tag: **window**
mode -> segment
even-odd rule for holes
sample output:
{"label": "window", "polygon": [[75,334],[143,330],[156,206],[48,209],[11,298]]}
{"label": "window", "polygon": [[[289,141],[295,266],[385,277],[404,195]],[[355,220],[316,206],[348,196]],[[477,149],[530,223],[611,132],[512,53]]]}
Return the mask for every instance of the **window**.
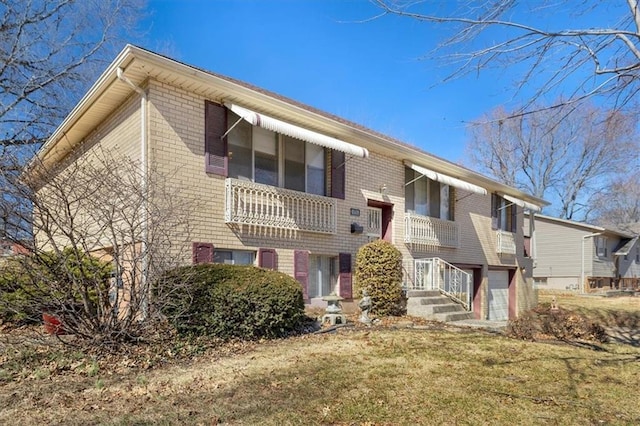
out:
{"label": "window", "polygon": [[251,251],[227,250],[220,250],[216,248],[214,252],[213,258],[213,262],[216,263],[232,264],[241,265],[252,265],[254,262],[255,253]]}
{"label": "window", "polygon": [[447,220],[454,220],[454,203],[455,201],[454,188],[444,184],[431,180],[410,168],[405,167],[405,210],[412,213]]}
{"label": "window", "polygon": [[492,194],[491,212],[492,224],[492,229],[507,231],[513,233],[517,232],[517,207],[514,203],[507,200],[496,194]]}
{"label": "window", "polygon": [[607,257],[607,238],[602,236],[597,236],[594,238],[594,242],[596,247],[596,256],[600,258],[604,258]]}
{"label": "window", "polygon": [[338,258],[334,257],[315,255],[309,255],[309,267],[308,294],[309,298],[318,298],[328,296],[331,292],[335,291],[335,287],[337,282],[337,264]]}
{"label": "window", "polygon": [[327,154],[325,148],[255,126],[244,120],[239,121],[240,117],[230,111],[228,122],[232,125],[237,122],[227,137],[229,161],[228,168],[230,177],[320,195],[326,195]]}

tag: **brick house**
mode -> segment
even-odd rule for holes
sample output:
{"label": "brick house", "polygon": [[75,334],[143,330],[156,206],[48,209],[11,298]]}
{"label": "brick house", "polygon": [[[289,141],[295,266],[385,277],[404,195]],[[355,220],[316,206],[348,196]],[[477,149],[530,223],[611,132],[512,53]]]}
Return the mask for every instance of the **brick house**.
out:
{"label": "brick house", "polygon": [[296,278],[302,285],[307,303],[318,303],[333,290],[348,300],[352,298],[352,271],[357,249],[372,239],[381,238],[390,241],[403,253],[406,289],[436,289],[458,295],[477,319],[506,319],[536,304],[532,286],[530,258],[525,257],[522,224],[524,209],[536,211],[546,202],[370,129],[237,80],[205,71],[131,45],[124,49],[40,150],[38,158],[51,164],[60,162],[81,143],[114,148],[154,169],[170,171],[176,180],[188,186],[188,195],[200,200],[191,246],[182,248],[191,261],[248,264],[280,270]]}

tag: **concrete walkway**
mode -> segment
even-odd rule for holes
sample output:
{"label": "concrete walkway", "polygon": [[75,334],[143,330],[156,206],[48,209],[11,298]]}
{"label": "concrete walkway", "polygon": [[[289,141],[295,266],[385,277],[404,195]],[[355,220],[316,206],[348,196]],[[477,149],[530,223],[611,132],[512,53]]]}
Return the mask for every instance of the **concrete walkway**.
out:
{"label": "concrete walkway", "polygon": [[464,320],[452,322],[447,323],[450,325],[456,325],[468,327],[481,328],[486,329],[492,331],[503,333],[506,329],[508,321],[482,320],[471,319],[469,320]]}

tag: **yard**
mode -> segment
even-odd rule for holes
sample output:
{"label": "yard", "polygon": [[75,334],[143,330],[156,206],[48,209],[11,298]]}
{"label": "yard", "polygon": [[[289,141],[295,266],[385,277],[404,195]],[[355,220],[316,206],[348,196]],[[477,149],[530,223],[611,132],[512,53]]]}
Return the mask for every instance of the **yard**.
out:
{"label": "yard", "polygon": [[[524,342],[488,332],[433,323],[407,329],[405,322],[394,326],[342,328],[334,332],[259,343],[230,345],[204,350],[189,359],[176,360],[170,357],[179,347],[164,347],[164,353],[134,354],[122,353],[95,359],[72,349],[21,342],[13,334],[0,337],[0,423],[32,424],[294,424],[640,424],[640,407],[637,403],[637,385],[640,381],[640,347],[637,339],[599,345],[596,350],[551,341]],[[640,298],[599,299],[564,295],[555,297],[560,305],[582,310],[611,325],[624,316],[627,325],[639,317]],[[550,295],[541,295],[541,301],[550,301]]]}

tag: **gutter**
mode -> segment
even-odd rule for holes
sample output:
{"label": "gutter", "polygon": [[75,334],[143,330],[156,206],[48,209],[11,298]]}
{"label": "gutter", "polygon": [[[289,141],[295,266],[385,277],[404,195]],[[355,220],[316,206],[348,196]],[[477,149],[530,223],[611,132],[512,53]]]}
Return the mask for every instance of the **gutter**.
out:
{"label": "gutter", "polygon": [[141,305],[143,319],[146,319],[148,314],[148,302],[146,293],[148,274],[148,214],[147,210],[148,180],[148,164],[147,155],[148,147],[147,124],[147,103],[148,99],[146,91],[136,85],[128,78],[124,74],[124,69],[121,67],[117,67],[117,78],[131,87],[141,98],[141,136],[140,145],[141,179],[141,187],[143,191],[142,210],[141,214],[142,222],[142,239],[141,243],[142,261],[141,288],[144,293]]}

